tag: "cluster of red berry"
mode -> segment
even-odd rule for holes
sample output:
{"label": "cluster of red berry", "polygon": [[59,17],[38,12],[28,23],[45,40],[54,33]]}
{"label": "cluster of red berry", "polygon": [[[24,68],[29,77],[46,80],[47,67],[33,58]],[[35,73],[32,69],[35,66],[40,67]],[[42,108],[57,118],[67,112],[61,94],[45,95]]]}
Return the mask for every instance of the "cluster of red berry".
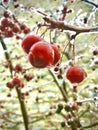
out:
{"label": "cluster of red berry", "polygon": [[[23,88],[24,87],[24,83],[22,82],[21,78],[17,77],[19,76],[14,76],[11,81],[7,82],[6,86],[11,89],[15,87],[14,86],[18,87],[19,88]],[[12,69],[16,72],[14,73],[22,73],[23,69],[21,65],[20,64],[16,64],[16,66]],[[29,81],[33,79],[34,77],[35,76],[31,75],[27,74],[29,75],[25,74],[24,77],[26,81]]]}
{"label": "cluster of red berry", "polygon": [[12,77],[14,78],[6,84],[8,88],[12,89],[13,87],[14,89],[14,85],[15,86],[19,88],[23,88],[24,86],[24,84],[18,76],[14,76],[16,77]]}
{"label": "cluster of red berry", "polygon": [[61,55],[59,46],[57,45],[47,43],[46,41],[39,36],[37,35],[28,35],[23,39],[22,43],[22,47],[25,53],[28,54],[28,58],[30,63],[31,63],[31,65],[37,68],[43,68],[57,65],[58,61],[59,62]]}
{"label": "cluster of red berry", "polygon": [[[28,56],[29,61],[31,64],[33,66],[37,68],[42,68],[49,67],[57,65],[58,61],[59,62],[61,55],[59,46],[52,44],[50,44],[43,40],[40,36],[36,35],[28,35],[23,39],[22,43],[22,47],[24,51]],[[74,67],[70,67],[67,71],[66,76],[69,81],[74,84],[75,83],[79,83],[83,81],[87,76],[87,74],[83,68],[78,66],[72,66]]]}
{"label": "cluster of red berry", "polygon": [[3,15],[4,16],[0,21],[0,35],[4,35],[6,37],[13,37],[13,36],[23,32],[24,33],[26,34],[30,32],[30,28],[25,24],[22,23],[22,24],[18,21],[15,19],[14,15],[7,11],[5,11]]}

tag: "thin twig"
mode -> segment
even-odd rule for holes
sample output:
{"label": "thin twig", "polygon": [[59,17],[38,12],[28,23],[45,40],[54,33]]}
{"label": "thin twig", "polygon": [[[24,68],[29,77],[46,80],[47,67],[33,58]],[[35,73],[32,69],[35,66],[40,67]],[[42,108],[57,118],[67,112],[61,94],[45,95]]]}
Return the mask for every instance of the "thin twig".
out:
{"label": "thin twig", "polygon": [[[98,122],[95,123],[87,126],[81,127],[84,129],[92,128],[93,127],[97,125],[98,125]],[[82,130],[81,128],[80,130]]]}
{"label": "thin twig", "polygon": [[62,88],[62,85],[61,87],[57,79],[57,78],[53,72],[52,70],[49,70],[50,73],[54,80],[54,81],[58,87],[62,94],[65,101],[67,102],[68,100],[67,96],[65,92]]}
{"label": "thin twig", "polygon": [[97,8],[98,8],[98,4],[95,4],[95,3],[88,0],[80,0],[85,2],[96,7]]}
{"label": "thin twig", "polygon": [[[28,122],[28,117],[26,109],[25,104],[21,99],[21,91],[22,90],[18,89],[18,87],[16,87],[16,91],[18,96],[19,101],[22,114],[24,122],[25,128],[25,130],[29,130],[29,128],[28,125],[29,127]],[[9,68],[11,75],[12,79],[13,77],[13,73],[12,75],[13,71],[13,66],[11,60],[9,60],[10,58],[10,56],[8,52],[7,51],[7,47],[5,43],[4,42],[3,38],[1,37],[0,36],[0,41],[3,48],[5,52],[5,57],[7,61],[10,61],[10,65]]]}

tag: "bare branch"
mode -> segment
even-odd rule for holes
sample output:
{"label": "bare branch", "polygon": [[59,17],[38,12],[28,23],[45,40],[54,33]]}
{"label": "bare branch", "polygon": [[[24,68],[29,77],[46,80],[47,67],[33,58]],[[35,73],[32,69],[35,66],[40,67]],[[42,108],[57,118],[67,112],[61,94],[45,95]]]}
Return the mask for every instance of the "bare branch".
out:
{"label": "bare branch", "polygon": [[48,23],[50,24],[50,28],[55,29],[57,28],[63,30],[75,31],[77,34],[82,33],[94,31],[98,30],[98,26],[94,27],[84,27],[86,28],[82,27],[80,29],[80,27],[69,25],[65,23],[62,21],[57,21],[53,19],[48,17],[44,17],[43,19]]}

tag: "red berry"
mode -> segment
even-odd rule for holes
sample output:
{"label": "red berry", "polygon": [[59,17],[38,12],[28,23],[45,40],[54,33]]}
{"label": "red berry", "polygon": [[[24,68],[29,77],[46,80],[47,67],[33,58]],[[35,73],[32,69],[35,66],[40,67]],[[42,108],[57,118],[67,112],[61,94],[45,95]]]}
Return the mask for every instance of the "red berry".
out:
{"label": "red berry", "polygon": [[8,37],[13,37],[14,34],[12,30],[5,30],[5,36]]}
{"label": "red berry", "polygon": [[33,75],[24,75],[24,78],[28,81],[32,80],[34,77]]}
{"label": "red berry", "polygon": [[17,40],[22,39],[20,35],[16,35],[16,38]]}
{"label": "red berry", "polygon": [[20,27],[16,24],[14,24],[13,29],[14,34],[15,33],[19,33],[20,31]]}
{"label": "red berry", "polygon": [[13,89],[13,83],[14,82],[11,81],[7,82],[6,86],[11,89],[12,87]]}
{"label": "red berry", "polygon": [[24,88],[24,83],[22,81],[20,84],[21,89],[22,88]]}
{"label": "red berry", "polygon": [[25,96],[29,96],[29,91],[26,91],[25,94]]}
{"label": "red berry", "polygon": [[5,27],[8,27],[10,23],[10,20],[7,18],[3,18],[1,21],[1,25]]}
{"label": "red berry", "polygon": [[6,26],[5,28],[5,26],[0,26],[0,30],[3,31],[5,31]]}
{"label": "red berry", "polygon": [[78,66],[72,66],[74,67],[70,67],[67,72],[66,75],[67,79],[72,83],[79,83],[83,81],[87,76],[87,74],[84,69]]}
{"label": "red berry", "polygon": [[4,17],[8,18],[6,17],[10,17],[10,13],[8,11],[4,11],[4,15],[3,13]]}
{"label": "red berry", "polygon": [[22,47],[24,51],[28,54],[30,50],[31,46],[37,42],[42,41],[42,38],[37,35],[28,35],[23,39],[22,43]]}
{"label": "red berry", "polygon": [[17,64],[14,68],[15,71],[17,72],[21,72],[22,70],[22,66],[19,64]]}
{"label": "red berry", "polygon": [[14,3],[14,8],[18,8],[19,7],[19,3]]}
{"label": "red berry", "polygon": [[52,45],[52,47],[54,51],[54,58],[53,65],[55,65],[59,62],[61,55],[59,46],[55,45]]}
{"label": "red berry", "polygon": [[93,52],[93,55],[97,55],[98,54],[98,50],[96,48]]}
{"label": "red berry", "polygon": [[23,31],[25,28],[27,28],[27,25],[25,24],[21,24],[20,27]]}
{"label": "red berry", "polygon": [[13,77],[12,81],[14,85],[19,85],[20,87],[21,81],[18,77]]}
{"label": "red berry", "polygon": [[11,97],[12,96],[10,92],[9,94],[8,92],[7,97]]}
{"label": "red berry", "polygon": [[52,45],[50,45],[43,41],[39,41],[41,42],[38,42],[31,47],[29,54],[29,60],[32,65],[33,66],[37,68],[43,68],[51,66],[52,62],[53,64],[54,59],[53,50],[51,46]]}
{"label": "red berry", "polygon": [[29,27],[26,27],[24,30],[25,35],[26,34],[30,32],[31,31]]}

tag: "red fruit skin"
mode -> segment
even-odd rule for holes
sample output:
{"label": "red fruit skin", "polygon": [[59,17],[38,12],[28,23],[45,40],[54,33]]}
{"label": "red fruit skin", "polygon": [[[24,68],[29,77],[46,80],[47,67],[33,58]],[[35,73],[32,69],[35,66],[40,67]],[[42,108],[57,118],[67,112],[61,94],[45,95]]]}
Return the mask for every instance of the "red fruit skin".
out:
{"label": "red fruit skin", "polygon": [[54,53],[52,48],[51,45],[50,45],[43,41],[39,41],[41,42],[38,42],[31,47],[29,54],[29,61],[31,64],[33,66],[37,68],[41,68],[50,67],[52,64],[54,60]]}
{"label": "red fruit skin", "polygon": [[18,64],[14,67],[14,71],[18,72],[22,72],[22,66],[19,64]]}
{"label": "red fruit skin", "polygon": [[72,83],[79,83],[83,81],[87,76],[87,74],[84,69],[78,66],[72,66],[74,67],[70,67],[67,71],[66,76],[68,80]]}
{"label": "red fruit skin", "polygon": [[6,82],[8,83],[6,84],[8,88],[12,89],[13,87],[13,82],[12,81],[8,81],[10,82]]}
{"label": "red fruit skin", "polygon": [[26,34],[30,32],[31,31],[29,27],[26,27],[24,30],[25,35]]}
{"label": "red fruit skin", "polygon": [[3,15],[5,15],[3,16],[7,18],[10,17],[10,13],[7,11],[5,11]]}
{"label": "red fruit skin", "polygon": [[12,30],[5,30],[5,37],[13,37],[14,34]]}
{"label": "red fruit skin", "polygon": [[1,21],[1,25],[5,27],[8,27],[10,23],[10,20],[7,18],[3,18]]}
{"label": "red fruit skin", "polygon": [[24,52],[28,54],[32,45],[33,45],[37,42],[42,41],[42,38],[37,35],[28,35],[23,39],[22,43],[22,47],[24,51]]}
{"label": "red fruit skin", "polygon": [[27,28],[28,27],[24,24],[21,24],[20,26],[23,31],[26,27]]}
{"label": "red fruit skin", "polygon": [[52,65],[55,65],[59,62],[61,55],[59,46],[55,45],[52,45],[52,47],[54,51],[54,60]]}
{"label": "red fruit skin", "polygon": [[19,33],[20,31],[20,27],[19,26],[15,24],[13,27],[13,32],[15,33]]}
{"label": "red fruit skin", "polygon": [[21,81],[18,77],[13,77],[12,81],[14,85],[19,85],[20,87]]}
{"label": "red fruit skin", "polygon": [[24,78],[28,81],[32,80],[34,77],[35,76],[29,75],[24,75]]}

